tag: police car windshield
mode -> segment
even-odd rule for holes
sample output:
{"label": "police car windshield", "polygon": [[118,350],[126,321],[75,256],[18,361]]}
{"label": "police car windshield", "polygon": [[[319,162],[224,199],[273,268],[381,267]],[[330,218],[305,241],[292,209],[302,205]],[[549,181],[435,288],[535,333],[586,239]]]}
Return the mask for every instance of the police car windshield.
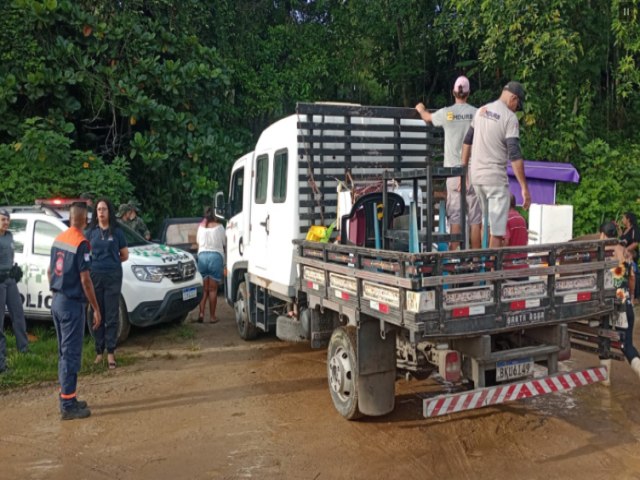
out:
{"label": "police car windshield", "polygon": [[119,221],[119,225],[122,229],[125,235],[128,247],[136,247],[150,244],[151,242],[148,241],[143,237],[135,231],[126,225]]}

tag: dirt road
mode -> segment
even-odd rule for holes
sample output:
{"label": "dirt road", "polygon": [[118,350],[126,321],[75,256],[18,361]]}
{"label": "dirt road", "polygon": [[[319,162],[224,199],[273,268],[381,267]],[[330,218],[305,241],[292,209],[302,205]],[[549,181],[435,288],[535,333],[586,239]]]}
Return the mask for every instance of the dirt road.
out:
{"label": "dirt road", "polygon": [[[220,302],[220,324],[194,324],[195,339],[178,341],[167,329],[137,331],[121,350],[145,357],[131,366],[119,367],[116,371],[80,379],[79,394],[90,403],[93,414],[88,420],[61,422],[57,411],[56,386],[49,385],[0,396],[0,478],[5,479],[289,479],[406,479],[421,478],[480,479],[511,478],[536,479],[640,479],[640,383],[626,364],[614,363],[612,387],[589,386],[565,395],[556,395],[430,420],[421,419],[420,394],[430,387],[421,382],[398,381],[395,412],[383,418],[348,423],[332,407],[325,376],[325,351],[310,351],[307,346],[284,344],[269,336],[248,343],[237,338],[230,308]],[[594,359],[574,353],[573,366],[587,366]]]}

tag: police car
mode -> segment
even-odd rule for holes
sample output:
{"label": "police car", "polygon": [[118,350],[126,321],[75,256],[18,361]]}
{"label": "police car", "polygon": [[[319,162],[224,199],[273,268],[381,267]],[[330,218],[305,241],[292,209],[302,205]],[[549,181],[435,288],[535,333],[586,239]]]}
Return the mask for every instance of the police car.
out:
{"label": "police car", "polygon": [[[142,327],[170,321],[183,322],[190,311],[197,307],[202,297],[202,279],[193,256],[185,250],[149,242],[125,225],[121,225],[128,243],[129,259],[123,263],[123,282],[119,308],[119,343],[128,337],[131,325]],[[15,242],[15,260],[22,268],[24,275],[18,286],[22,298],[26,317],[36,319],[51,319],[51,296],[47,275],[52,244],[57,235],[69,227],[68,212],[42,204],[33,206],[5,207],[11,213],[10,228]]]}

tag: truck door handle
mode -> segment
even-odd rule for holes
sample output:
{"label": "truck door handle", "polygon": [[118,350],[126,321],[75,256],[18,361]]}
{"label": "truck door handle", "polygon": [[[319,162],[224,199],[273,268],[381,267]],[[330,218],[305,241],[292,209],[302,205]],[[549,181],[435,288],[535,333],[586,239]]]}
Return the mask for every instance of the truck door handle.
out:
{"label": "truck door handle", "polygon": [[266,231],[266,234],[269,235],[269,220],[270,216],[268,214],[264,222],[260,222],[260,225],[264,227]]}

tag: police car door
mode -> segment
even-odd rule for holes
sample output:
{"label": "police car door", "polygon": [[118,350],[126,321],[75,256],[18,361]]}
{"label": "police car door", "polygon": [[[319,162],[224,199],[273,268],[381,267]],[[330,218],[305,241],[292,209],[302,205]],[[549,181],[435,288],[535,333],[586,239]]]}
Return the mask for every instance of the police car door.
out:
{"label": "police car door", "polygon": [[51,247],[55,238],[63,231],[63,226],[44,219],[36,219],[33,223],[33,233],[31,247],[29,254],[29,264],[28,271],[24,272],[27,279],[27,294],[25,306],[25,314],[28,310],[30,316],[39,317],[50,317],[51,300],[52,300],[47,274],[47,270],[49,266]]}

